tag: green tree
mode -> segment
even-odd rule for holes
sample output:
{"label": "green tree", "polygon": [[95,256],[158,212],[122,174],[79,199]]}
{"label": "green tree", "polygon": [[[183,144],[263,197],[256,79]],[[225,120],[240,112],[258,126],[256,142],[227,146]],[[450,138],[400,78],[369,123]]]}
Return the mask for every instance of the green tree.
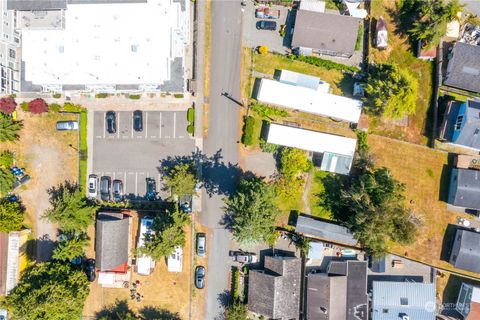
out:
{"label": "green tree", "polygon": [[225,318],[228,320],[248,320],[248,314],[247,305],[239,302],[235,302],[229,305],[228,305],[226,309],[225,310]]}
{"label": "green tree", "polygon": [[84,249],[88,243],[87,237],[85,233],[81,233],[80,235],[71,235],[65,240],[58,242],[53,252],[52,258],[57,260],[66,261],[70,261],[75,258],[84,256]]}
{"label": "green tree", "polygon": [[89,202],[82,191],[77,187],[61,186],[56,190],[52,191],[53,197],[52,195],[51,202],[52,208],[45,212],[45,217],[54,223],[58,224],[60,229],[66,232],[81,232],[86,230],[89,225],[93,224],[95,211],[97,210],[97,206]]}
{"label": "green tree", "polygon": [[197,181],[197,177],[196,170],[193,163],[184,163],[182,164],[178,164],[167,170],[167,174],[165,177],[165,181],[167,188],[171,190],[172,195],[175,195],[179,197],[187,195],[195,195],[195,188]]}
{"label": "green tree", "polygon": [[13,120],[14,119],[10,116],[3,113],[0,113],[0,142],[10,141],[14,141],[18,140],[19,136],[18,134],[21,129],[23,126],[22,122]]}
{"label": "green tree", "polygon": [[19,202],[12,202],[4,198],[0,200],[0,232],[4,232],[17,231],[21,230],[23,226],[24,215],[24,211],[22,207]]}
{"label": "green tree", "polygon": [[6,169],[0,168],[0,197],[2,197],[6,196],[8,192],[9,192],[13,189],[13,185],[16,179],[12,172],[8,169]]}
{"label": "green tree", "polygon": [[285,177],[289,179],[296,177],[300,173],[309,171],[312,167],[312,162],[309,160],[305,151],[295,148],[284,147],[286,148],[282,148],[280,155],[280,173]]}
{"label": "green tree", "polygon": [[416,101],[418,93],[418,82],[411,74],[404,70],[398,68],[398,66],[390,64],[381,64],[372,67],[368,76],[365,90],[366,96],[364,100],[365,104],[365,109],[371,114],[384,116],[393,119],[400,119],[409,114],[415,113],[416,105]]}
{"label": "green tree", "polygon": [[40,319],[47,320],[66,320],[77,319],[82,312],[84,302],[89,292],[89,283],[83,271],[75,269],[69,264],[65,264],[57,262],[48,262],[44,263],[38,263],[26,270],[18,284],[5,299],[2,303],[3,307],[7,308],[11,314],[11,319],[34,320]]}
{"label": "green tree", "polygon": [[384,255],[388,251],[390,241],[395,241],[402,244],[408,244],[413,242],[416,236],[417,230],[417,224],[412,214],[406,207],[404,203],[405,198],[403,194],[405,190],[405,185],[394,179],[387,168],[378,168],[366,167],[361,174],[352,181],[351,185],[341,192],[340,203],[340,209],[346,213],[346,225],[353,231],[356,238],[366,249],[369,253],[376,257]]}
{"label": "green tree", "polygon": [[146,236],[145,245],[140,250],[140,252],[145,254],[157,261],[161,260],[164,257],[169,255],[174,251],[176,247],[183,247],[185,244],[185,234],[183,228],[186,225],[190,222],[190,218],[188,214],[178,211],[170,212],[166,210],[165,214],[159,215],[155,217],[151,228],[153,232]]}
{"label": "green tree", "polygon": [[275,221],[279,211],[275,203],[276,199],[275,194],[274,187],[268,184],[258,177],[244,178],[240,180],[236,193],[225,200],[225,207],[226,219],[235,239],[242,244],[253,244],[262,241],[266,241],[275,230]]}
{"label": "green tree", "polygon": [[4,150],[0,155],[0,166],[1,166],[5,169],[11,168],[13,166],[14,160],[14,153],[8,150]]}

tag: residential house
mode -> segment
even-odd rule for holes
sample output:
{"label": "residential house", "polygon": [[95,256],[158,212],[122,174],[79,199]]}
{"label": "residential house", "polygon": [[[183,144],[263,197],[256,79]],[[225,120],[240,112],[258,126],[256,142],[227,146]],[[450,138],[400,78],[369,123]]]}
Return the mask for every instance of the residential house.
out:
{"label": "residential house", "polygon": [[277,81],[287,84],[311,89],[317,91],[325,93],[329,93],[330,89],[330,84],[323,81],[319,78],[311,75],[305,74],[300,73],[288,70],[276,70],[274,76]]}
{"label": "residential house", "polygon": [[18,283],[20,273],[27,267],[26,244],[30,230],[26,229],[21,231],[14,231],[7,233],[0,233],[0,295],[8,295],[9,293]]}
{"label": "residential house", "polygon": [[361,113],[363,105],[361,101],[312,89],[304,86],[267,79],[260,79],[260,81],[256,95],[256,99],[262,103],[274,105],[299,111],[318,115],[336,120],[354,123],[358,123]]}
{"label": "residential house", "polygon": [[[155,266],[155,261],[151,257],[141,253],[137,252],[138,255],[136,261],[136,270],[138,274],[145,275],[149,275],[152,271]],[[138,238],[137,249],[138,250],[143,247],[148,236],[152,233],[151,226],[153,223],[153,219],[147,218],[142,218],[140,222],[140,226]]]}
{"label": "residential house", "polygon": [[273,257],[267,256],[264,261],[264,269],[260,270],[250,270],[248,284],[248,309],[256,314],[265,316],[270,319],[278,319],[282,320],[299,319],[300,296],[301,284],[301,259],[294,257],[283,257],[277,256]]}
{"label": "residential house", "polygon": [[190,3],[186,0],[173,1],[153,0],[129,0],[103,1],[81,0],[26,0],[7,0],[7,8],[14,11],[16,16],[16,28],[21,32],[22,74],[21,91],[62,92],[69,95],[84,92],[114,93],[119,92],[185,92],[188,64],[185,60],[186,51],[191,45],[190,32]]}
{"label": "residential house", "polygon": [[169,272],[182,272],[183,268],[183,250],[181,247],[178,247],[168,256],[167,261],[167,268]]}
{"label": "residential house", "polygon": [[448,62],[447,70],[444,79],[443,84],[447,86],[459,89],[476,93],[480,93],[480,46],[457,41],[452,51],[450,60]]}
{"label": "residential house", "polygon": [[456,268],[457,268],[477,273],[480,273],[480,233],[461,229],[458,229],[456,232],[454,241],[450,256],[450,263]]}
{"label": "residential house", "polygon": [[480,210],[480,171],[476,170],[456,168],[453,168],[451,173],[448,199],[447,203],[455,208],[467,209],[470,211],[474,211]]}
{"label": "residential house", "polygon": [[302,215],[298,217],[295,232],[302,234],[306,236],[315,238],[348,246],[356,246],[357,242],[352,233],[348,228],[329,222]]}
{"label": "residential house", "polygon": [[358,32],[360,19],[344,15],[333,14],[299,9],[296,14],[295,23],[291,47],[298,50],[301,55],[311,55],[313,54],[334,56],[346,58],[350,58],[354,53]]}
{"label": "residential house", "polygon": [[100,273],[99,276],[99,283],[108,286],[115,286],[117,279],[123,279],[122,275],[128,276],[130,261],[129,257],[130,249],[130,229],[131,217],[125,213],[119,212],[100,212],[97,214],[96,227],[95,247],[96,255],[96,267]]}
{"label": "residential house", "polygon": [[330,262],[326,273],[312,273],[308,274],[306,282],[306,298],[305,307],[307,320],[335,320],[339,319],[350,320],[367,320],[369,311],[368,306],[367,283],[367,261],[336,261]]}
{"label": "residential house", "polygon": [[308,151],[313,153],[313,159],[320,158],[320,161],[314,161],[315,165],[318,163],[321,170],[347,175],[349,174],[352,164],[356,148],[356,139],[298,128],[275,124],[269,124],[267,141],[268,143],[297,148]]}
{"label": "residential house", "polygon": [[465,102],[454,101],[448,104],[447,109],[446,109],[440,132],[440,139],[444,140],[447,143],[474,150],[480,151],[480,101],[469,100]]}
{"label": "residential house", "polygon": [[436,291],[435,284],[431,283],[399,282],[379,281],[373,281],[371,308],[371,320],[435,320],[436,310]]}
{"label": "residential house", "polygon": [[471,284],[466,283],[462,283],[457,300],[456,306],[456,310],[462,315],[464,320],[475,320],[480,319],[480,287],[475,286]]}

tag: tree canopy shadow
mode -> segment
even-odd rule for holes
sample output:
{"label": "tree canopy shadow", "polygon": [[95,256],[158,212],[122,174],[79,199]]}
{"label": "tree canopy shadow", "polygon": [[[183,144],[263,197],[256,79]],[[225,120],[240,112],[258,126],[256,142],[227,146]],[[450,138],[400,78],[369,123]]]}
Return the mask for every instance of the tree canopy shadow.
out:
{"label": "tree canopy shadow", "polygon": [[331,212],[334,219],[340,222],[346,222],[349,218],[348,211],[342,206],[341,201],[341,191],[344,190],[349,181],[348,177],[337,175],[329,174],[320,179],[324,187],[324,191],[316,195],[318,199],[319,204],[326,210]]}
{"label": "tree canopy shadow", "polygon": [[178,164],[193,163],[202,172],[199,176],[202,187],[204,187],[207,193],[210,197],[215,194],[230,196],[235,190],[235,186],[239,178],[243,173],[238,164],[233,164],[229,162],[224,162],[221,149],[212,155],[207,155],[198,149],[189,155],[169,157],[159,161],[161,163],[157,168],[160,174],[166,174],[168,170]]}
{"label": "tree canopy shadow", "polygon": [[135,319],[134,313],[129,308],[128,304],[126,300],[117,300],[114,304],[106,306],[105,305],[103,309],[96,313],[95,318],[102,320],[116,320],[131,319]]}
{"label": "tree canopy shadow", "polygon": [[147,307],[143,307],[140,311],[140,317],[141,319],[156,320],[181,320],[181,318],[178,313],[174,313],[164,309],[158,309],[157,307],[151,306],[145,306]]}
{"label": "tree canopy shadow", "polygon": [[80,187],[77,183],[66,180],[65,182],[57,186],[54,186],[47,190],[47,194],[48,193],[50,197],[50,201],[53,205],[57,200],[61,199],[64,192],[67,191],[71,193],[72,193]]}

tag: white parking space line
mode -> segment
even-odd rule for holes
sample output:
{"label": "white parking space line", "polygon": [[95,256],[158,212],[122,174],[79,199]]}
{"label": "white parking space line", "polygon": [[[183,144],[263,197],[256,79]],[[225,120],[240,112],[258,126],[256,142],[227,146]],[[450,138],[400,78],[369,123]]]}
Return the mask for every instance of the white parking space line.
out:
{"label": "white parking space line", "polygon": [[128,139],[130,137],[126,136],[122,136],[123,139]]}
{"label": "white parking space line", "polygon": [[116,172],[113,172],[113,180],[115,180],[116,176]]}
{"label": "white parking space line", "polygon": [[106,132],[106,114],[104,111],[103,116],[103,138],[105,138]]}
{"label": "white parking space line", "polygon": [[117,113],[117,138],[121,137],[120,136],[120,129],[119,131],[120,125],[120,113]]}
{"label": "white parking space line", "polygon": [[170,136],[165,136],[165,138],[170,138]]}
{"label": "white parking space line", "polygon": [[98,139],[102,138],[102,136],[98,136],[97,134],[96,138]]}
{"label": "white parking space line", "polygon": [[162,112],[160,112],[159,119],[159,138],[163,137],[162,136]]}
{"label": "white parking space line", "polygon": [[173,138],[175,138],[176,124],[176,112],[174,112],[173,127]]}
{"label": "white parking space line", "polygon": [[135,195],[138,195],[138,173],[135,173]]}
{"label": "white parking space line", "polygon": [[133,131],[134,133],[133,126],[133,120],[134,122],[133,117],[132,115],[132,128],[131,133],[131,137],[132,139],[134,135]]}
{"label": "white parking space line", "polygon": [[157,137],[155,136],[150,136],[151,139],[155,139]]}
{"label": "white parking space line", "polygon": [[185,137],[182,135],[177,138],[183,139]]}
{"label": "white parking space line", "polygon": [[148,136],[148,112],[145,112],[145,137],[146,139]]}

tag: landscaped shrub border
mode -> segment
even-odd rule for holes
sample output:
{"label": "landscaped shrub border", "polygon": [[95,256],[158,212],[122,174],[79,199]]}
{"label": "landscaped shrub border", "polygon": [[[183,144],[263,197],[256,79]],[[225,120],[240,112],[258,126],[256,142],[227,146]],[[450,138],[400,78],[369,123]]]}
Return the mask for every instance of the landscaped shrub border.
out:
{"label": "landscaped shrub border", "polygon": [[187,132],[192,135],[194,134],[194,129],[195,115],[195,111],[194,107],[190,107],[187,111],[187,119],[189,124],[188,124],[187,128]]}
{"label": "landscaped shrub border", "polygon": [[249,146],[253,145],[253,139],[255,124],[255,118],[251,116],[248,116],[244,118],[244,125],[242,139],[242,143],[247,146]]}
{"label": "landscaped shrub border", "polygon": [[320,67],[322,67],[331,70],[335,70],[351,72],[353,73],[361,71],[359,67],[349,66],[331,61],[312,56],[292,55],[294,54],[288,56],[291,60],[295,60],[303,62]]}

